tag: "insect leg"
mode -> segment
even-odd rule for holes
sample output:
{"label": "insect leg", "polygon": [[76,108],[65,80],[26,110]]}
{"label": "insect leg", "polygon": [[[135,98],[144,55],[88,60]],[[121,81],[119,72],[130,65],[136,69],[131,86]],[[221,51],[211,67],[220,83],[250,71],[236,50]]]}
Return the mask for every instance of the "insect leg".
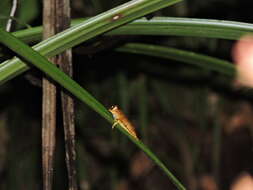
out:
{"label": "insect leg", "polygon": [[116,118],[112,126],[112,129],[114,129],[114,128],[118,123],[119,125],[119,120],[117,119]]}

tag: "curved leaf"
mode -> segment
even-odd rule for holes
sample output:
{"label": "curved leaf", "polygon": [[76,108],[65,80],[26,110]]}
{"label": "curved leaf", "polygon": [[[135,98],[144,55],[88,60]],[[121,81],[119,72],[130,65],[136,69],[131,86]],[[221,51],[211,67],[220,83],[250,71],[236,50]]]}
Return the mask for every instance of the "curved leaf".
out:
{"label": "curved leaf", "polygon": [[[237,40],[241,36],[249,33],[253,33],[253,24],[238,22],[221,20],[203,19],[186,18],[164,17],[155,17],[150,20],[143,18],[136,20],[135,21],[106,33],[105,35],[166,35],[184,36],[199,37],[211,38],[224,39]],[[28,43],[30,42],[39,41],[42,39],[42,28],[43,27],[39,26],[15,32],[12,33],[17,37]],[[76,19],[72,21],[71,25],[74,26],[82,22],[87,19]]]}
{"label": "curved leaf", "polygon": [[[214,38],[227,39],[231,39],[236,40],[241,36],[253,32],[253,26],[252,24],[237,22],[228,21],[224,21],[205,19],[193,19],[185,18],[159,17],[151,20],[141,19],[137,20],[132,23],[123,26],[105,34],[108,35],[117,35],[121,34],[134,35],[167,35],[190,36],[210,37]],[[64,50],[66,50],[65,43],[70,43],[67,45],[72,46],[77,44],[70,44],[72,39],[70,39],[72,35],[71,31],[75,28],[70,28],[68,32],[64,32],[60,33],[58,37],[56,36],[53,37],[36,45],[35,49],[39,51],[44,55],[48,56],[52,56]],[[22,73],[29,68],[19,60],[15,58],[16,59],[9,60],[5,62],[0,65],[0,85],[12,78]],[[14,32],[13,34],[25,41],[30,41],[39,40],[41,37],[42,27],[35,27],[35,28],[23,30],[24,31]],[[76,25],[82,23],[84,24],[88,21],[83,21],[83,19],[79,20],[72,21],[72,25]],[[89,39],[90,37],[88,33],[84,33],[85,39]],[[60,37],[61,35],[64,40],[62,41]],[[60,51],[58,46],[62,46]],[[52,48],[52,52],[48,51]],[[82,43],[80,41],[75,43]]]}
{"label": "curved leaf", "polygon": [[[134,0],[129,2],[105,12],[89,19],[52,37],[47,39],[36,45],[33,48],[38,51],[43,55],[50,57],[96,36],[117,27],[147,14],[165,7],[177,3],[183,0]],[[20,59],[15,58],[5,62],[0,65],[0,84],[1,84],[20,74],[29,68],[26,64],[22,63]]]}
{"label": "curved leaf", "polygon": [[235,74],[235,68],[233,64],[227,61],[212,57],[195,53],[189,51],[181,50],[174,48],[165,47],[161,46],[148,44],[134,43],[129,43],[127,44],[122,46],[116,49],[116,51],[123,52],[152,56],[161,58],[170,59],[183,62],[184,63],[190,64],[210,70],[216,71],[232,78]]}

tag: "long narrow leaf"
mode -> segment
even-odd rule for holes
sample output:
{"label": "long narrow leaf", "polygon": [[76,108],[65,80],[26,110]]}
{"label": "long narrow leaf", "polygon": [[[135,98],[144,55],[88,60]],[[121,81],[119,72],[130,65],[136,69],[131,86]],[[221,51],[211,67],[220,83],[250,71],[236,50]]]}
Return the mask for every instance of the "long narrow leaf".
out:
{"label": "long narrow leaf", "polygon": [[[131,35],[165,35],[188,36],[208,37],[224,39],[231,39],[236,40],[241,36],[253,32],[253,25],[251,24],[238,22],[203,19],[175,18],[169,17],[158,17],[151,20],[141,19],[137,20],[132,23],[125,25],[110,32],[106,33],[106,35],[117,35],[122,34]],[[58,51],[58,45],[65,48],[61,50],[66,50],[65,43],[70,43],[68,39],[71,38],[72,33],[69,31],[65,31],[60,34],[64,40],[62,41],[59,36],[55,36],[51,38],[45,42],[40,43],[36,45],[35,49],[40,51],[43,54],[47,56],[52,56],[62,51]],[[17,58],[5,62],[0,65],[0,84],[22,73],[28,69],[26,65],[22,63]],[[36,40],[37,41],[41,39],[41,35],[42,29],[41,27],[34,27],[36,28],[24,30],[19,32],[14,32],[14,35],[27,42]],[[87,23],[82,20],[76,20],[72,22],[72,26],[82,23]],[[46,50],[52,49],[53,53]],[[73,27],[68,30],[73,30]],[[84,36],[87,34],[83,34]]]}
{"label": "long narrow leaf", "polygon": [[235,68],[233,64],[227,61],[212,57],[195,53],[193,52],[181,50],[173,48],[165,47],[157,45],[146,44],[134,43],[129,43],[116,49],[116,51],[123,52],[152,56],[161,58],[170,59],[183,62],[184,63],[190,64],[210,70],[216,71],[232,78],[235,74]]}
{"label": "long narrow leaf", "polygon": [[[133,0],[122,5],[105,12],[89,19],[50,38],[32,47],[43,55],[50,57],[96,36],[119,26],[127,23],[135,19],[143,16],[147,14],[165,7],[177,3],[183,0]],[[0,84],[1,84],[23,72],[30,68],[20,60],[15,58],[5,62],[1,64],[0,71]]]}
{"label": "long narrow leaf", "polygon": [[[21,41],[14,36],[0,28],[0,42],[1,42],[15,52],[26,61],[39,69],[46,74],[63,87],[71,93],[77,98],[81,101],[89,106],[112,124],[114,121],[113,117],[107,109],[91,95],[77,83],[73,80],[67,75],[56,67],[55,65],[50,62],[43,56]],[[126,135],[141,149],[158,165],[175,185],[179,190],[185,190],[184,186],[180,183],[177,179],[168,169],[156,156],[153,152],[148,149],[141,141],[135,139],[128,133],[118,124],[119,130]]]}
{"label": "long narrow leaf", "polygon": [[107,34],[114,35],[168,35],[183,36],[198,37],[213,38],[224,39],[235,40],[244,35],[249,33],[253,34],[253,24],[246,23],[240,22],[206,19],[181,18],[165,17],[156,17],[156,18],[149,20],[144,19],[140,19],[129,24],[112,31]]}
{"label": "long narrow leaf", "polygon": [[[235,40],[244,35],[249,33],[253,33],[253,24],[238,22],[221,20],[203,19],[186,18],[164,17],[155,17],[150,20],[144,18],[136,20],[135,21],[106,33],[105,35],[166,35],[164,36],[170,35],[181,36],[200,37],[211,38],[224,39]],[[26,42],[39,42],[42,38],[42,28],[43,27],[39,26],[15,32],[12,33],[20,39]],[[70,25],[74,26],[88,19],[74,19]]]}
{"label": "long narrow leaf", "polygon": [[36,67],[42,71],[47,75],[57,82],[66,89],[72,93],[79,99],[84,102],[97,112],[108,121],[113,122],[113,121],[107,109],[94,98],[77,83],[73,80],[66,74],[60,70],[53,64],[47,60],[47,58],[43,56],[21,41],[19,40],[9,33],[0,28],[0,42],[1,42],[12,50],[29,63]]}

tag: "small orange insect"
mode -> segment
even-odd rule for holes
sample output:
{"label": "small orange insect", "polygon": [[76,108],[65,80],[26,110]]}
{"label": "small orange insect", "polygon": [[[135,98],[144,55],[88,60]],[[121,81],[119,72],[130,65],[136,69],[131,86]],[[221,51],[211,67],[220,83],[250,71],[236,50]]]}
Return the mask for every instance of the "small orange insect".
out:
{"label": "small orange insect", "polygon": [[113,128],[118,124],[119,124],[132,136],[138,140],[140,139],[137,136],[135,129],[133,125],[127,118],[123,112],[117,107],[119,106],[112,106],[109,110],[112,114],[114,119],[114,123],[112,127]]}

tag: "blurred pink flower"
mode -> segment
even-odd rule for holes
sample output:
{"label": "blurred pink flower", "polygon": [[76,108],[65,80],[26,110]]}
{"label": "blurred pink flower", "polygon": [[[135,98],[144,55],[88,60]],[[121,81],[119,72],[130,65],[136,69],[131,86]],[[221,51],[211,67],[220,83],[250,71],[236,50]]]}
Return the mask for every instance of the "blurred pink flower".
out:
{"label": "blurred pink flower", "polygon": [[245,36],[244,36],[237,42],[236,43],[232,51],[232,55],[235,63],[236,63],[236,69],[237,73],[236,80],[239,84],[250,87],[253,87],[253,36],[247,35]]}
{"label": "blurred pink flower", "polygon": [[251,176],[247,173],[243,173],[245,174],[240,175],[234,182],[231,187],[231,190],[253,190],[253,180],[252,176]]}

